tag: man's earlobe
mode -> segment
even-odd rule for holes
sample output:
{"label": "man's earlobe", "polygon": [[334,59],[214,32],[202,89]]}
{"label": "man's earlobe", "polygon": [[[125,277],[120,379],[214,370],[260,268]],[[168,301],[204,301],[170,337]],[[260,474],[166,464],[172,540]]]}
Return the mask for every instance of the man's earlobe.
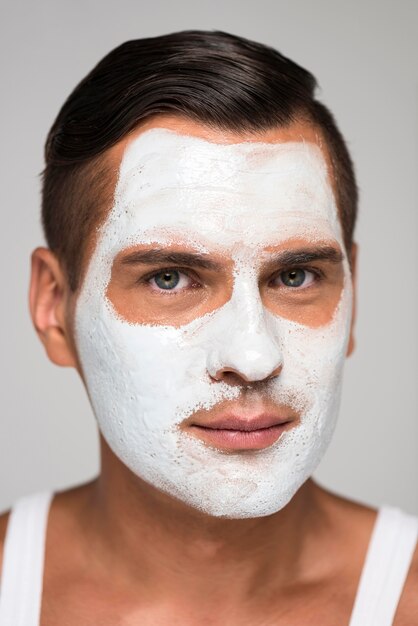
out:
{"label": "man's earlobe", "polygon": [[346,356],[350,356],[353,352],[355,348],[355,339],[353,335],[353,331],[351,331],[351,332],[347,348]]}
{"label": "man's earlobe", "polygon": [[61,366],[71,366],[76,367],[76,358],[74,346],[66,314],[66,305],[68,300],[69,290],[66,279],[59,262],[53,252],[46,248],[38,248],[32,253],[31,264],[31,276],[29,300],[31,316],[35,328],[46,350],[49,359],[54,363]]}

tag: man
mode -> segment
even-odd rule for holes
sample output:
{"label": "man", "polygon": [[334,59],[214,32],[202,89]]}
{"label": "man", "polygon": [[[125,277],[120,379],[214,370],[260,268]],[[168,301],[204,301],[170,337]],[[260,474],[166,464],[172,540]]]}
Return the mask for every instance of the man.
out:
{"label": "man", "polygon": [[411,625],[418,621],[416,520],[392,509],[377,512],[326,492],[310,479],[329,442],[337,414],[344,357],[352,352],[356,248],[353,241],[357,196],[351,160],[330,112],[314,98],[315,81],[309,73],[270,48],[222,33],[188,32],[127,43],[110,53],[75,90],[61,110],[47,140],[43,195],[43,222],[49,247],[34,250],[30,301],[34,325],[52,362],[77,368],[89,394],[101,434],[102,471],[94,482],[56,495],[41,494],[22,501],[1,522],[4,549],[0,604],[0,625],[230,624]]}

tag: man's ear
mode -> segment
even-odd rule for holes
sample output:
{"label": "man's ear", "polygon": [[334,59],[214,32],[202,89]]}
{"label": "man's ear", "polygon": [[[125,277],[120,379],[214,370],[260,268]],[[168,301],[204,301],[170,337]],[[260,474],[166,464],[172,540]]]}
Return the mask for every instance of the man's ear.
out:
{"label": "man's ear", "polygon": [[67,308],[70,291],[67,281],[60,264],[53,252],[46,248],[38,248],[32,253],[31,262],[31,277],[29,298],[30,312],[35,329],[45,348],[49,359],[54,363],[61,366],[77,366],[77,359],[69,325]]}
{"label": "man's ear", "polygon": [[358,248],[357,244],[353,243],[351,249],[351,274],[353,294],[352,314],[350,332],[349,340],[347,350],[347,356],[349,356],[353,353],[355,346],[354,328],[355,324],[356,316],[356,276],[357,266]]}

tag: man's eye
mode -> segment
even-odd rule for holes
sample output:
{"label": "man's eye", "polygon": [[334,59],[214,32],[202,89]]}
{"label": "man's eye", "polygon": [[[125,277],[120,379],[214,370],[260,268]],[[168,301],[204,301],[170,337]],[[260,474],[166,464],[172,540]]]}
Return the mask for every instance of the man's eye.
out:
{"label": "man's eye", "polygon": [[155,288],[167,291],[178,291],[189,286],[190,280],[188,276],[183,273],[176,270],[165,270],[155,274],[149,279],[149,283]]}
{"label": "man's eye", "polygon": [[306,287],[313,283],[315,279],[314,273],[304,269],[296,268],[297,269],[292,269],[281,272],[279,276],[280,283],[287,287],[295,288],[300,287]]}

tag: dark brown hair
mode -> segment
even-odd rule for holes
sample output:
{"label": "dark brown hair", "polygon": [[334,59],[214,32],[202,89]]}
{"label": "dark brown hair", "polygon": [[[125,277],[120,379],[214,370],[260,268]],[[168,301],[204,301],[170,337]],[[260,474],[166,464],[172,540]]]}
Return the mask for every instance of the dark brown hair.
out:
{"label": "dark brown hair", "polygon": [[157,114],[175,114],[221,129],[236,131],[260,131],[306,119],[320,130],[327,146],[332,164],[337,193],[337,198],[347,251],[351,246],[357,210],[357,191],[353,167],[345,142],[329,110],[315,99],[316,80],[313,75],[272,48],[222,32],[186,31],[163,36],[126,42],[109,53],[77,86],[63,105],[48,135],[45,150],[46,167],[43,173],[42,208],[43,226],[48,245],[57,254],[64,266],[72,289],[77,289],[87,241],[109,207],[116,179],[103,156],[104,152],[119,141],[140,123]]}

